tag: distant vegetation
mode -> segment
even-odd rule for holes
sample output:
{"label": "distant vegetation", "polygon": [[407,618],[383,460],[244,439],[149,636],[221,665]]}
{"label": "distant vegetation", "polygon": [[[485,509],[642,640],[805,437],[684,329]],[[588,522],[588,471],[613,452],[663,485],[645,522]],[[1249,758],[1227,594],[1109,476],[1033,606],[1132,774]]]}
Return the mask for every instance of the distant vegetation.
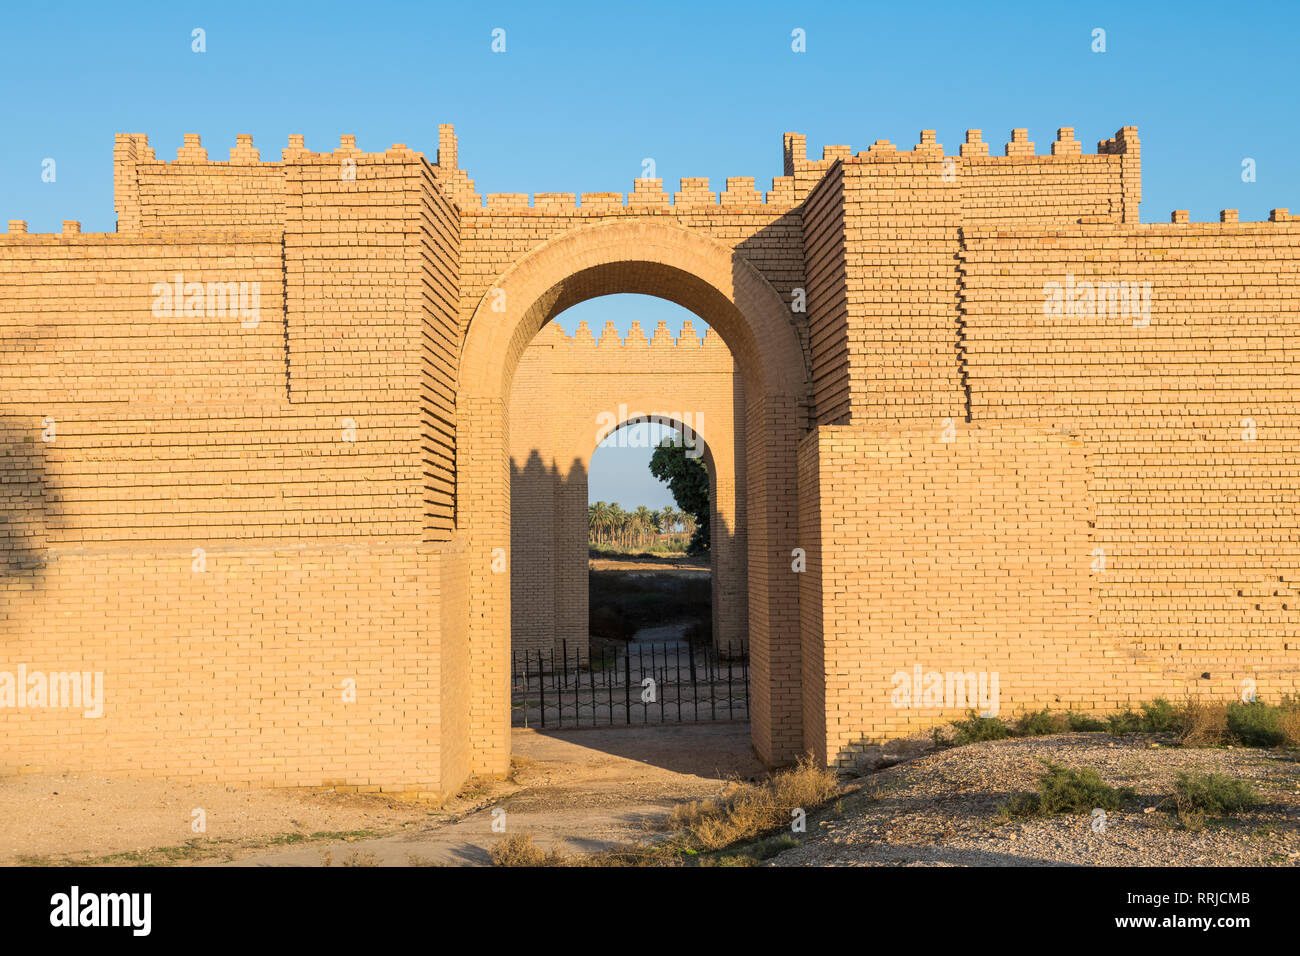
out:
{"label": "distant vegetation", "polygon": [[628,511],[616,502],[599,501],[588,506],[589,546],[603,550],[628,553],[642,552],[699,554],[708,550],[710,537],[709,474],[701,458],[689,456],[679,436],[665,438],[653,453],[649,466],[652,475],[667,485],[677,505],[656,510],[643,505]]}
{"label": "distant vegetation", "polygon": [[589,545],[606,550],[686,552],[689,539],[696,529],[696,522],[692,515],[682,513],[670,505],[657,511],[642,505],[631,511],[625,510],[617,503],[599,501],[588,506]]}

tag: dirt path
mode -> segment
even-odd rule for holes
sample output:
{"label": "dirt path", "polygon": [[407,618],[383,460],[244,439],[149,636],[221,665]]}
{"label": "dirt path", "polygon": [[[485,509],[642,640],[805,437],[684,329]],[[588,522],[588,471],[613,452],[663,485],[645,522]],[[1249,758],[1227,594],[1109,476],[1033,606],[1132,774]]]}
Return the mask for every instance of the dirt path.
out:
{"label": "dirt path", "polygon": [[[713,723],[666,727],[597,729],[546,733],[522,729],[511,731],[515,768],[512,781],[480,781],[442,809],[381,796],[300,790],[243,790],[136,780],[43,775],[0,779],[0,864],[82,862],[314,866],[325,865],[482,865],[501,834],[492,830],[494,808],[504,809],[506,833],[531,832],[541,846],[561,839],[574,851],[594,850],[645,836],[645,821],[667,814],[676,802],[717,795],[728,777],[755,778],[763,772],[750,750],[748,723]],[[205,809],[207,832],[200,835],[190,830],[193,808]]]}
{"label": "dirt path", "polygon": [[[645,839],[647,823],[666,816],[677,802],[718,795],[727,776],[755,777],[763,770],[750,753],[748,724],[705,724],[641,729],[598,729],[547,734],[516,729],[511,743],[518,761],[514,780],[522,788],[493,807],[480,810],[451,823],[420,828],[383,838],[322,847],[283,849],[244,858],[231,865],[321,866],[324,852],[331,852],[333,865],[345,860],[365,865],[488,865],[490,848],[507,833],[530,833],[542,848],[561,840],[572,852],[595,852],[618,843]],[[504,810],[504,833],[494,831],[493,824],[501,824]]]}
{"label": "dirt path", "polygon": [[589,569],[599,571],[619,571],[643,573],[649,572],[671,574],[701,575],[706,576],[712,572],[709,554],[690,556],[682,555],[664,556],[647,554],[639,555],[620,555],[602,554],[592,556],[589,561]]}

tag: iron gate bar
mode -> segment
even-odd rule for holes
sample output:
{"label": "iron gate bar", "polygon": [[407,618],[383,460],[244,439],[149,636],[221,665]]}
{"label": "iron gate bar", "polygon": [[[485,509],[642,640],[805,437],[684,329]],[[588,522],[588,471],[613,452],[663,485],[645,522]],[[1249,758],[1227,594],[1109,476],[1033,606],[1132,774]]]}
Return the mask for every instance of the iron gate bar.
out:
{"label": "iron gate bar", "polygon": [[[634,663],[632,645],[592,649],[585,660],[577,649],[570,658],[565,640],[557,648],[525,650],[511,653],[512,725],[537,728],[602,727],[600,707],[606,707],[604,726],[615,725],[619,703],[615,690],[622,684],[623,723],[633,724],[634,693],[649,685],[657,696],[657,715],[653,698],[641,699],[640,724],[684,722],[689,704],[692,722],[745,718],[749,710],[748,663],[745,647],[729,641],[725,647],[694,647],[685,642],[637,643]],[[674,714],[669,714],[669,695],[674,696]],[[534,678],[537,682],[537,698],[532,698]],[[726,693],[725,705],[719,698]]]}

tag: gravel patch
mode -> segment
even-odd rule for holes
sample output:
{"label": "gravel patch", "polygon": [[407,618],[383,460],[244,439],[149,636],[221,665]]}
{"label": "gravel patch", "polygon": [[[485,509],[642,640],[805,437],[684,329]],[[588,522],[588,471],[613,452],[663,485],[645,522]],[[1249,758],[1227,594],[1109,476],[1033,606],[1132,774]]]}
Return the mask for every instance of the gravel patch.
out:
{"label": "gravel patch", "polygon": [[[784,852],[767,864],[780,866],[1197,866],[1296,866],[1300,858],[1300,753],[1236,748],[1200,749],[1172,747],[1170,739],[1151,735],[1067,734],[979,743],[931,753],[859,778],[839,809],[821,814],[800,846]],[[1138,796],[1121,810],[1109,811],[1099,833],[1088,813],[1004,821],[997,809],[1017,793],[1033,791],[1044,769],[1043,759],[1074,769],[1093,768],[1112,786],[1133,788]],[[1219,773],[1252,782],[1264,803],[1231,818],[1207,819],[1202,830],[1182,827],[1176,814],[1157,808],[1172,791],[1177,773]]]}

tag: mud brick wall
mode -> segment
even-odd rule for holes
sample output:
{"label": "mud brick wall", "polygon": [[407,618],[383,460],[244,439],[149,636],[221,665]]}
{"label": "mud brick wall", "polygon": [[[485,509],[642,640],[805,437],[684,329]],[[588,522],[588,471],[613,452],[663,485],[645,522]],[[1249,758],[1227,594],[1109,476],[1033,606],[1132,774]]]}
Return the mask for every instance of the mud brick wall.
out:
{"label": "mud brick wall", "polygon": [[[676,193],[665,191],[662,179],[636,179],[631,193],[566,193],[458,195],[461,218],[462,255],[461,316],[463,328],[495,279],[525,255],[550,240],[583,226],[610,220],[631,219],[670,223],[684,229],[701,232],[734,248],[790,303],[794,289],[803,285],[802,229],[792,187],[781,177],[774,178],[772,191],[757,191],[753,177],[730,177],[722,191],[711,191],[707,178],[687,178]],[[706,305],[682,297],[689,291],[682,287],[668,287],[651,271],[629,263],[621,268],[619,283],[622,292],[664,296],[700,314],[709,310]],[[572,276],[556,289],[550,317],[583,300],[600,281],[599,277]],[[801,331],[806,350],[806,330]],[[802,330],[802,316],[795,316]]]}
{"label": "mud brick wall", "polygon": [[281,269],[287,293],[284,308],[284,366],[292,403],[336,403],[340,419],[351,418],[362,428],[385,424],[373,418],[364,426],[355,416],[358,401],[373,409],[382,395],[420,403],[419,456],[427,541],[448,540],[454,529],[455,390],[461,334],[456,317],[460,269],[460,227],[456,209],[437,184],[436,173],[423,156],[397,143],[382,153],[360,151],[353,136],[342,136],[337,150],[325,153],[308,150],[301,136],[291,136],[278,161],[262,161],[250,137],[240,136],[227,161],[211,161],[197,134],[188,134],[174,162],[159,161],[144,135],[122,134],[115,147],[116,193],[120,232],[144,228],[182,231],[202,227],[259,227],[278,231],[283,241]]}
{"label": "mud brick wall", "polygon": [[[1105,572],[1094,576],[1101,604],[1093,629],[1144,671],[1140,694],[1237,696],[1249,678],[1267,700],[1295,690],[1300,676],[1300,514],[1295,493],[1300,477],[1296,448],[1300,433],[1300,225],[1281,210],[1273,222],[1238,223],[1230,212],[1223,222],[1126,225],[1080,224],[1070,228],[969,229],[961,252],[966,318],[963,346],[974,420],[980,424],[1039,419],[1075,436],[1090,448],[1090,486],[1097,516],[1090,547],[1105,549]],[[1119,282],[1149,286],[1149,316],[1124,314],[1119,296],[1086,310],[1080,297],[1074,315],[1043,315],[1047,284],[1067,285],[1070,276],[1081,291],[1086,283]]]}
{"label": "mud brick wall", "polygon": [[159,161],[146,136],[138,134],[119,134],[114,147],[115,197],[119,232],[159,229],[214,229],[283,228],[286,214],[285,170],[280,162],[262,162],[250,136],[240,135],[227,160],[210,159],[197,134],[187,134],[174,163]]}
{"label": "mud brick wall", "polygon": [[86,718],[80,710],[52,709],[7,712],[0,771],[57,772],[64,769],[269,786],[341,786],[436,794],[458,784],[467,766],[459,702],[444,699],[463,679],[463,622],[448,621],[438,612],[456,608],[459,558],[441,547],[352,544],[346,546],[208,549],[200,573],[189,550],[137,547],[56,552],[38,567],[6,572],[2,588],[5,670],[24,663],[29,672],[101,671],[105,698],[102,718]]}
{"label": "mud brick wall", "polygon": [[1013,130],[1003,156],[991,156],[979,130],[970,130],[958,156],[948,155],[929,130],[911,150],[900,150],[884,139],[853,155],[847,147],[826,146],[821,161],[806,160],[803,137],[787,138],[787,171],[808,188],[801,219],[806,260],[812,389],[819,423],[959,419],[966,417],[963,373],[959,352],[961,277],[956,263],[961,227],[991,221],[1077,223],[1082,217],[1136,221],[1140,153],[1136,131],[1128,127],[1100,145],[1097,155],[1083,155],[1072,129],[1062,127],[1049,155],[1037,155],[1024,130]]}
{"label": "mud brick wall", "polygon": [[966,714],[967,702],[944,701],[942,706],[902,706],[893,697],[895,673],[949,672],[997,674],[1001,716],[1032,707],[1077,708],[1116,698],[1135,678],[1125,675],[1123,656],[1088,628],[1096,600],[1089,584],[1087,453],[1081,442],[1028,427],[962,427],[946,432],[938,427],[897,430],[857,426],[821,426],[801,443],[801,534],[813,546],[807,570],[801,574],[809,744],[819,760],[852,766],[862,748]]}
{"label": "mud brick wall", "polygon": [[[144,231],[85,236],[70,222],[62,235],[29,235],[20,221],[0,241],[0,406],[5,454],[0,470],[5,520],[0,535],[0,628],[4,641],[4,670],[100,672],[105,680],[104,716],[95,719],[64,709],[5,711],[4,769],[79,769],[275,785],[332,785],[436,793],[456,787],[468,772],[466,567],[461,543],[426,546],[428,510],[423,450],[429,430],[418,344],[388,378],[375,366],[372,393],[351,392],[350,369],[338,364],[338,394],[294,401],[290,324],[307,311],[286,308],[283,232],[266,230],[203,232]],[[239,313],[238,283],[257,286],[257,312],[250,318]],[[171,290],[179,274],[182,292],[175,310],[159,304],[159,289]],[[207,283],[234,284],[233,294],[218,303]],[[344,700],[343,680],[355,681],[356,700]],[[189,300],[189,283],[203,291],[202,301]]]}

